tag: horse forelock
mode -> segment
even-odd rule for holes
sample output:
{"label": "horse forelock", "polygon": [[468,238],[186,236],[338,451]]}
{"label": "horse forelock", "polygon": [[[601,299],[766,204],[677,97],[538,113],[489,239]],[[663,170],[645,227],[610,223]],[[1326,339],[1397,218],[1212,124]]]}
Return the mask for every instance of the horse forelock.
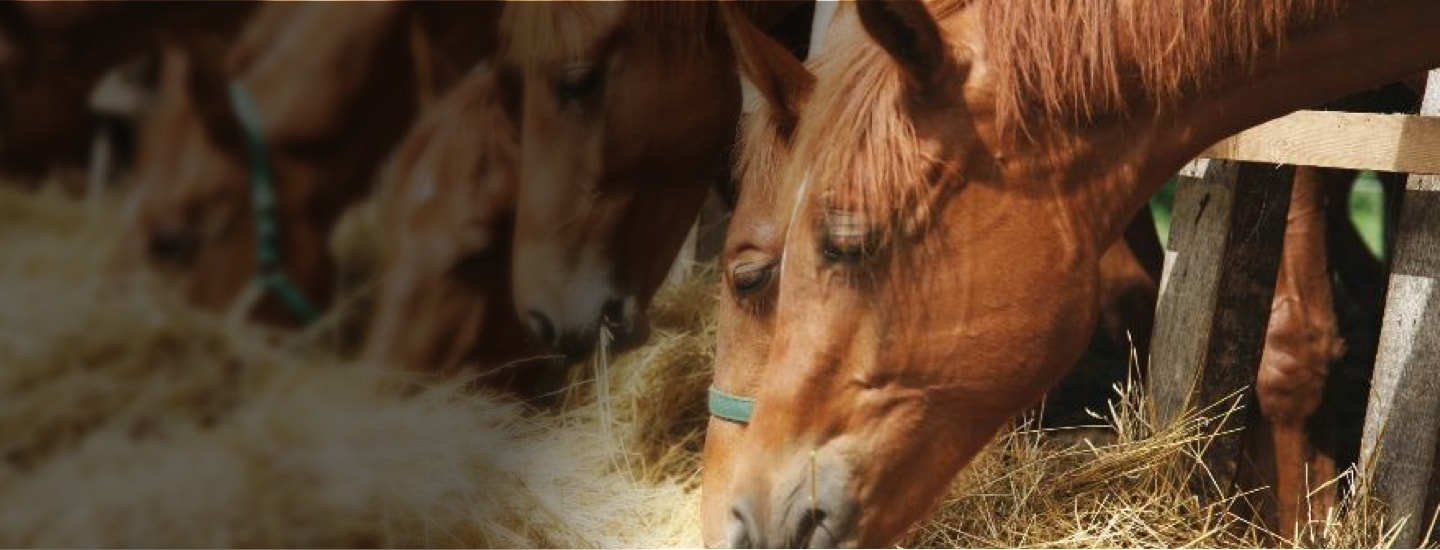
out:
{"label": "horse forelock", "polygon": [[822,207],[860,215],[872,230],[887,238],[893,233],[915,228],[931,208],[936,187],[945,183],[934,172],[941,160],[933,157],[916,129],[906,103],[906,81],[900,70],[852,18],[851,24],[834,27],[826,40],[826,49],[809,64],[817,76],[816,87],[796,129],[793,157],[787,164],[786,180],[805,176],[815,181],[811,192],[826,202]]}

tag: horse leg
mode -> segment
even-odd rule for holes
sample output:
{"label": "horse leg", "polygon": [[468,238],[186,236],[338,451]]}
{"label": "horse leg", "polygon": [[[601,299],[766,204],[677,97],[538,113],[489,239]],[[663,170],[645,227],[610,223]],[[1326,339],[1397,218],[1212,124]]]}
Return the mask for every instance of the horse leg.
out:
{"label": "horse leg", "polygon": [[1339,185],[1354,173],[1303,167],[1296,171],[1282,254],[1265,345],[1257,378],[1257,392],[1261,415],[1266,422],[1274,455],[1275,491],[1279,499],[1279,533],[1291,539],[1301,518],[1321,518],[1334,500],[1333,488],[1328,488],[1314,502],[1306,499],[1310,486],[1317,486],[1335,476],[1330,453],[1318,453],[1307,431],[1307,423],[1318,412],[1330,364],[1339,358],[1343,349],[1335,317],[1326,254],[1325,185]]}

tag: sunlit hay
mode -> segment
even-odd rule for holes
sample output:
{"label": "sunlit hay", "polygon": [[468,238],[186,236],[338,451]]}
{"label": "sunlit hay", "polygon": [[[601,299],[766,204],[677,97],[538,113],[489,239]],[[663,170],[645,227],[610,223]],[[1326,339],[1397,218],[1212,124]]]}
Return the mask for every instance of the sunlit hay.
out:
{"label": "sunlit hay", "polygon": [[613,471],[596,416],[527,414],[519,404],[463,389],[466,380],[454,380],[415,394],[393,374],[344,363],[301,339],[282,343],[253,328],[226,327],[217,316],[197,312],[157,293],[107,288],[89,257],[100,257],[112,219],[85,220],[82,204],[52,196],[0,191],[0,244],[6,252],[0,281],[0,427],[5,461],[0,462],[0,546],[330,547],[547,546],[561,547],[691,545],[698,543],[696,494],[671,483],[646,483]]}
{"label": "sunlit hay", "polygon": [[[1392,548],[1401,525],[1388,521],[1383,505],[1370,494],[1369,479],[1358,475],[1355,469],[1348,469],[1330,483],[1344,483],[1350,487],[1350,495],[1338,503],[1336,508],[1320,520],[1301,523],[1294,540],[1281,542],[1290,547],[1339,548]],[[1322,487],[1327,483],[1313,483],[1312,492]]]}
{"label": "sunlit hay", "polygon": [[[625,470],[653,483],[669,480],[694,489],[699,478],[700,456],[708,414],[706,392],[712,373],[715,337],[715,304],[718,279],[712,268],[701,268],[689,277],[661,288],[649,311],[653,332],[644,346],[613,358],[600,357],[577,372],[564,408],[569,416],[597,416],[602,424],[612,425]],[[598,384],[593,374],[602,368],[609,373],[608,385]],[[612,400],[608,407],[599,405],[597,397],[607,390]]]}
{"label": "sunlit hay", "polygon": [[618,358],[616,373],[629,374],[616,389],[622,399],[616,406],[630,426],[628,441],[644,467],[644,478],[653,480],[670,479],[691,487],[699,480],[700,458],[708,416],[706,389],[711,381],[716,333],[714,313],[718,278],[712,270],[704,270],[681,283],[666,287],[656,299],[654,322],[658,330],[646,347]]}
{"label": "sunlit hay", "polygon": [[[1217,418],[1236,411],[1218,405],[1188,415],[1168,428],[1157,431],[1145,420],[1146,398],[1142,388],[1129,384],[1119,387],[1106,422],[1115,437],[1113,443],[1065,446],[1041,433],[1022,427],[1000,436],[954,483],[954,488],[933,517],[914,529],[903,546],[918,547],[1255,547],[1275,545],[1276,535],[1231,511],[1244,509],[1236,502],[1250,495],[1228,491],[1216,502],[1202,503],[1189,488],[1195,475],[1206,481],[1209,475],[1196,452],[1216,436]],[[1395,532],[1361,486],[1323,521],[1302,526],[1301,534],[1288,543],[1310,547],[1390,547]]]}
{"label": "sunlit hay", "polygon": [[936,517],[918,528],[907,543],[911,546],[1105,547],[1256,546],[1245,536],[1247,529],[1233,530],[1236,518],[1224,512],[1224,505],[1202,506],[1189,492],[1188,481],[1195,463],[1190,454],[1206,439],[1202,420],[1193,418],[1156,433],[1146,424],[1139,389],[1126,386],[1110,417],[1115,442],[1104,445],[1056,446],[1036,432],[1021,427],[1002,436],[961,475]]}

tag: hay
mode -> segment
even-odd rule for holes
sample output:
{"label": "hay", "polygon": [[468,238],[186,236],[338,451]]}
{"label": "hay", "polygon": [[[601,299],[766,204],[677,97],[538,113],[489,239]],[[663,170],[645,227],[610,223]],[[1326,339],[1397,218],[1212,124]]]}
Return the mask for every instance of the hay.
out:
{"label": "hay", "polygon": [[[1158,432],[1145,422],[1145,395],[1137,386],[1117,387],[1111,410],[1102,419],[1114,441],[1104,444],[1063,445],[1048,433],[1022,426],[1002,436],[959,477],[937,516],[915,530],[905,545],[920,547],[1072,547],[1093,548],[1134,547],[1260,547],[1292,544],[1237,514],[1247,494],[1230,493],[1215,503],[1202,504],[1189,488],[1193,479],[1214,483],[1196,453],[1216,435],[1217,417],[1238,413],[1238,409],[1216,406],[1192,414]],[[1326,520],[1304,526],[1298,538],[1304,546],[1334,548],[1389,547],[1393,536],[1374,502],[1355,495]]]}
{"label": "hay", "polygon": [[[467,393],[462,379],[414,393],[409,379],[346,362],[317,334],[283,339],[191,310],[148,285],[118,287],[101,270],[118,222],[112,207],[101,218],[87,218],[82,203],[49,191],[31,194],[0,186],[0,394],[0,546],[210,547],[697,546],[699,455],[705,422],[704,393],[713,354],[715,277],[710,270],[661,292],[654,307],[655,332],[649,345],[578,371],[563,409],[545,413],[491,395]],[[1142,395],[1123,387],[1110,420],[1111,445],[1068,447],[1023,426],[1005,435],[963,474],[935,517],[914,530],[906,546],[1255,546],[1268,535],[1216,505],[1200,505],[1185,488],[1197,471],[1193,450],[1208,437],[1201,417],[1157,434],[1141,421]],[[1333,519],[1307,528],[1306,543],[1327,546],[1386,546],[1390,538],[1381,514],[1363,498],[1351,498]]]}
{"label": "hay", "polygon": [[343,362],[313,341],[279,341],[256,329],[226,326],[220,318],[191,310],[146,286],[118,289],[99,276],[117,219],[87,219],[80,205],[54,193],[31,195],[0,187],[0,245],[7,254],[0,275],[0,405],[0,446],[6,459],[0,466],[0,545],[8,547],[61,546],[268,547],[617,546],[694,544],[696,496],[672,484],[644,484],[613,472],[596,417],[575,410],[558,417],[535,414],[516,402],[464,392],[461,379],[412,395],[398,375]]}

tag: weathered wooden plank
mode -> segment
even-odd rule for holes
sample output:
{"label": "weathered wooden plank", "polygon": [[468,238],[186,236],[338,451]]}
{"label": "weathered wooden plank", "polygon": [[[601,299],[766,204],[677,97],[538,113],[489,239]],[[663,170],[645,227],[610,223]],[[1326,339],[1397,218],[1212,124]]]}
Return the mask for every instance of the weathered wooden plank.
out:
{"label": "weathered wooden plank", "polygon": [[[1440,176],[1412,176],[1407,180],[1399,221],[1379,345],[1372,382],[1361,450],[1362,472],[1370,476],[1374,495],[1385,503],[1393,521],[1408,516],[1396,542],[1396,547],[1417,547],[1432,515],[1425,508],[1428,495],[1440,481],[1436,474],[1437,447],[1440,443]],[[1431,71],[1421,111],[1425,115],[1440,115],[1440,71]]]}
{"label": "weathered wooden plank", "polygon": [[1199,156],[1222,159],[1421,174],[1440,174],[1440,119],[1421,116],[1315,111],[1299,111],[1247,130],[1213,145]]}
{"label": "weathered wooden plank", "polygon": [[[1253,386],[1264,342],[1290,198],[1293,167],[1213,160],[1190,166],[1179,179],[1152,344],[1152,359],[1148,380],[1157,426],[1168,424],[1190,407],[1202,407],[1222,402],[1227,396],[1239,394],[1247,407],[1253,402]],[[1241,439],[1238,433],[1218,437],[1206,448],[1203,458],[1217,481],[1227,488],[1233,482],[1239,458]],[[1245,414],[1230,416],[1218,431],[1243,428]],[[1195,487],[1202,494],[1213,495],[1214,487],[1203,482]],[[1196,169],[1203,169],[1204,177],[1196,178]]]}

